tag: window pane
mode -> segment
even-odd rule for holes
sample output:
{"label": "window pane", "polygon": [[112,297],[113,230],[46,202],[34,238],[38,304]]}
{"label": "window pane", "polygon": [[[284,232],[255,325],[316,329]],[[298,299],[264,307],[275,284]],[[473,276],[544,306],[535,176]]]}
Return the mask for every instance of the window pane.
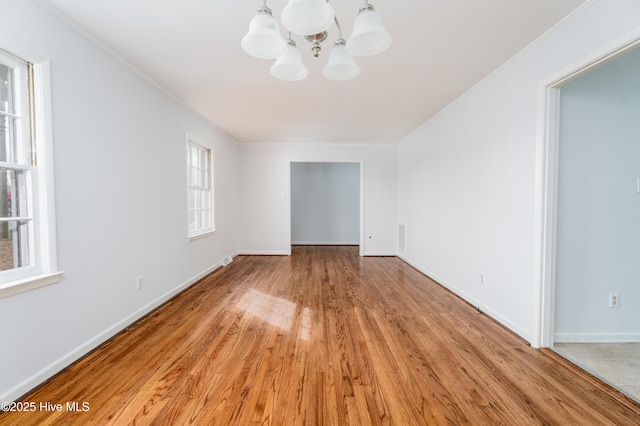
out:
{"label": "window pane", "polygon": [[200,150],[200,156],[199,167],[204,170],[207,170],[208,168],[208,157],[206,151],[202,150]]}
{"label": "window pane", "polygon": [[202,203],[202,197],[204,193],[203,193],[201,189],[197,189],[199,190],[196,190],[196,208],[199,210],[201,210],[203,206]]}
{"label": "window pane", "polygon": [[193,146],[190,146],[190,162],[189,164],[193,167],[197,167],[198,163],[198,151],[197,147]]}
{"label": "window pane", "polygon": [[195,210],[195,225],[197,230],[198,230],[202,229],[202,218],[201,214],[199,210]]}
{"label": "window pane", "polygon": [[201,210],[200,216],[201,225],[201,229],[207,229],[208,227],[207,220],[207,216],[205,211]]}
{"label": "window pane", "polygon": [[207,195],[207,191],[205,190],[200,190],[199,193],[198,207],[201,209],[205,208],[206,207],[205,203],[205,199]]}
{"label": "window pane", "polygon": [[200,186],[203,188],[208,188],[209,186],[209,182],[208,171],[206,170],[201,170],[200,173]]}
{"label": "window pane", "polygon": [[24,164],[31,164],[31,143],[29,134],[28,89],[28,64],[9,56],[0,50],[0,161]]}
{"label": "window pane", "polygon": [[195,198],[194,191],[192,188],[188,188],[188,209],[190,210],[194,208],[195,208]]}
{"label": "window pane", "polygon": [[0,114],[0,161],[11,162],[15,162],[15,154],[17,150],[16,123],[17,118],[3,115]]}
{"label": "window pane", "polygon": [[203,212],[202,217],[203,215],[203,227],[206,228],[211,228],[212,224],[211,223],[211,211],[208,209],[204,209]]}
{"label": "window pane", "polygon": [[190,167],[189,170],[189,187],[195,187],[197,186],[197,182],[198,172],[196,168]]}
{"label": "window pane", "polygon": [[197,229],[196,226],[196,211],[194,210],[189,210],[189,231],[193,231]]}
{"label": "window pane", "polygon": [[15,114],[14,97],[13,69],[3,64],[0,64],[0,111]]}
{"label": "window pane", "polygon": [[7,222],[0,222],[0,270],[5,270],[28,266],[30,265],[29,252],[29,234],[31,221],[9,221]]}
{"label": "window pane", "polygon": [[24,217],[29,216],[28,205],[27,182],[27,175],[28,171],[0,168],[0,217]]}

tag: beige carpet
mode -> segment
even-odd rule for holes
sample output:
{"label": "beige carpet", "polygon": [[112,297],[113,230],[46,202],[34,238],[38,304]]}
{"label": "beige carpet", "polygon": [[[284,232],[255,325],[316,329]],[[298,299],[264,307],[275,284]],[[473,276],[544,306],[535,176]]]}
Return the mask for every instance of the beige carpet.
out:
{"label": "beige carpet", "polygon": [[556,343],[553,349],[561,355],[595,376],[599,378],[640,403],[640,342],[633,343]]}

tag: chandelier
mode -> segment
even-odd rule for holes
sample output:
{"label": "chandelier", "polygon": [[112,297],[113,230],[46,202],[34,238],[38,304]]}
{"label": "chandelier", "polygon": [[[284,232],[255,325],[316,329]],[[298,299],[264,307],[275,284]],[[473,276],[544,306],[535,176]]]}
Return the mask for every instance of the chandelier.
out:
{"label": "chandelier", "polygon": [[291,37],[292,33],[303,37],[312,44],[311,50],[316,58],[321,50],[321,43],[328,38],[327,30],[335,23],[339,35],[330,53],[328,62],[322,72],[323,76],[332,80],[348,80],[359,75],[360,69],[352,56],[370,56],[381,52],[391,45],[391,36],[384,28],[380,17],[367,0],[362,5],[354,22],[352,35],[346,41],[342,37],[342,30],[332,7],[328,4],[328,0],[290,0],[281,13],[281,23],[289,33],[286,40],[281,36],[278,24],[264,0],[250,23],[249,31],[242,39],[241,43],[243,50],[252,56],[262,59],[277,59],[270,69],[272,76],[283,80],[292,81],[303,80],[309,73],[303,62],[300,52]]}

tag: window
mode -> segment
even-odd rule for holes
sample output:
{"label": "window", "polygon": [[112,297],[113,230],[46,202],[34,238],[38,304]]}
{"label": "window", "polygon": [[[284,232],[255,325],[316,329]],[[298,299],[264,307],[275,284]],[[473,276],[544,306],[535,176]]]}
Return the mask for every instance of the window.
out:
{"label": "window", "polygon": [[37,67],[0,49],[0,298],[55,282],[62,273],[56,273],[53,232],[54,227],[53,214],[52,173],[47,173],[47,162],[45,156],[49,150],[45,141],[50,141],[45,118],[44,93],[47,70],[46,64]]}
{"label": "window", "polygon": [[187,160],[188,182],[188,234],[189,238],[196,238],[214,232],[213,200],[212,157],[212,150],[208,148],[191,135],[187,135]]}

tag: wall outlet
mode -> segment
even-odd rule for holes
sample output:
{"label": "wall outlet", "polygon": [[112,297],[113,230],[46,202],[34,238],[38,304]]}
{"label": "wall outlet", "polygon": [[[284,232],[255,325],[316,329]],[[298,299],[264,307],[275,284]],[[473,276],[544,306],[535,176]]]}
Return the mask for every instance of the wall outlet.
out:
{"label": "wall outlet", "polygon": [[485,276],[482,272],[480,275],[480,283],[484,283],[485,281]]}
{"label": "wall outlet", "polygon": [[136,286],[137,290],[141,290],[143,287],[143,278],[144,277],[141,276],[137,277]]}
{"label": "wall outlet", "polygon": [[609,308],[618,308],[619,306],[620,301],[619,298],[620,297],[618,293],[610,293],[609,296]]}

